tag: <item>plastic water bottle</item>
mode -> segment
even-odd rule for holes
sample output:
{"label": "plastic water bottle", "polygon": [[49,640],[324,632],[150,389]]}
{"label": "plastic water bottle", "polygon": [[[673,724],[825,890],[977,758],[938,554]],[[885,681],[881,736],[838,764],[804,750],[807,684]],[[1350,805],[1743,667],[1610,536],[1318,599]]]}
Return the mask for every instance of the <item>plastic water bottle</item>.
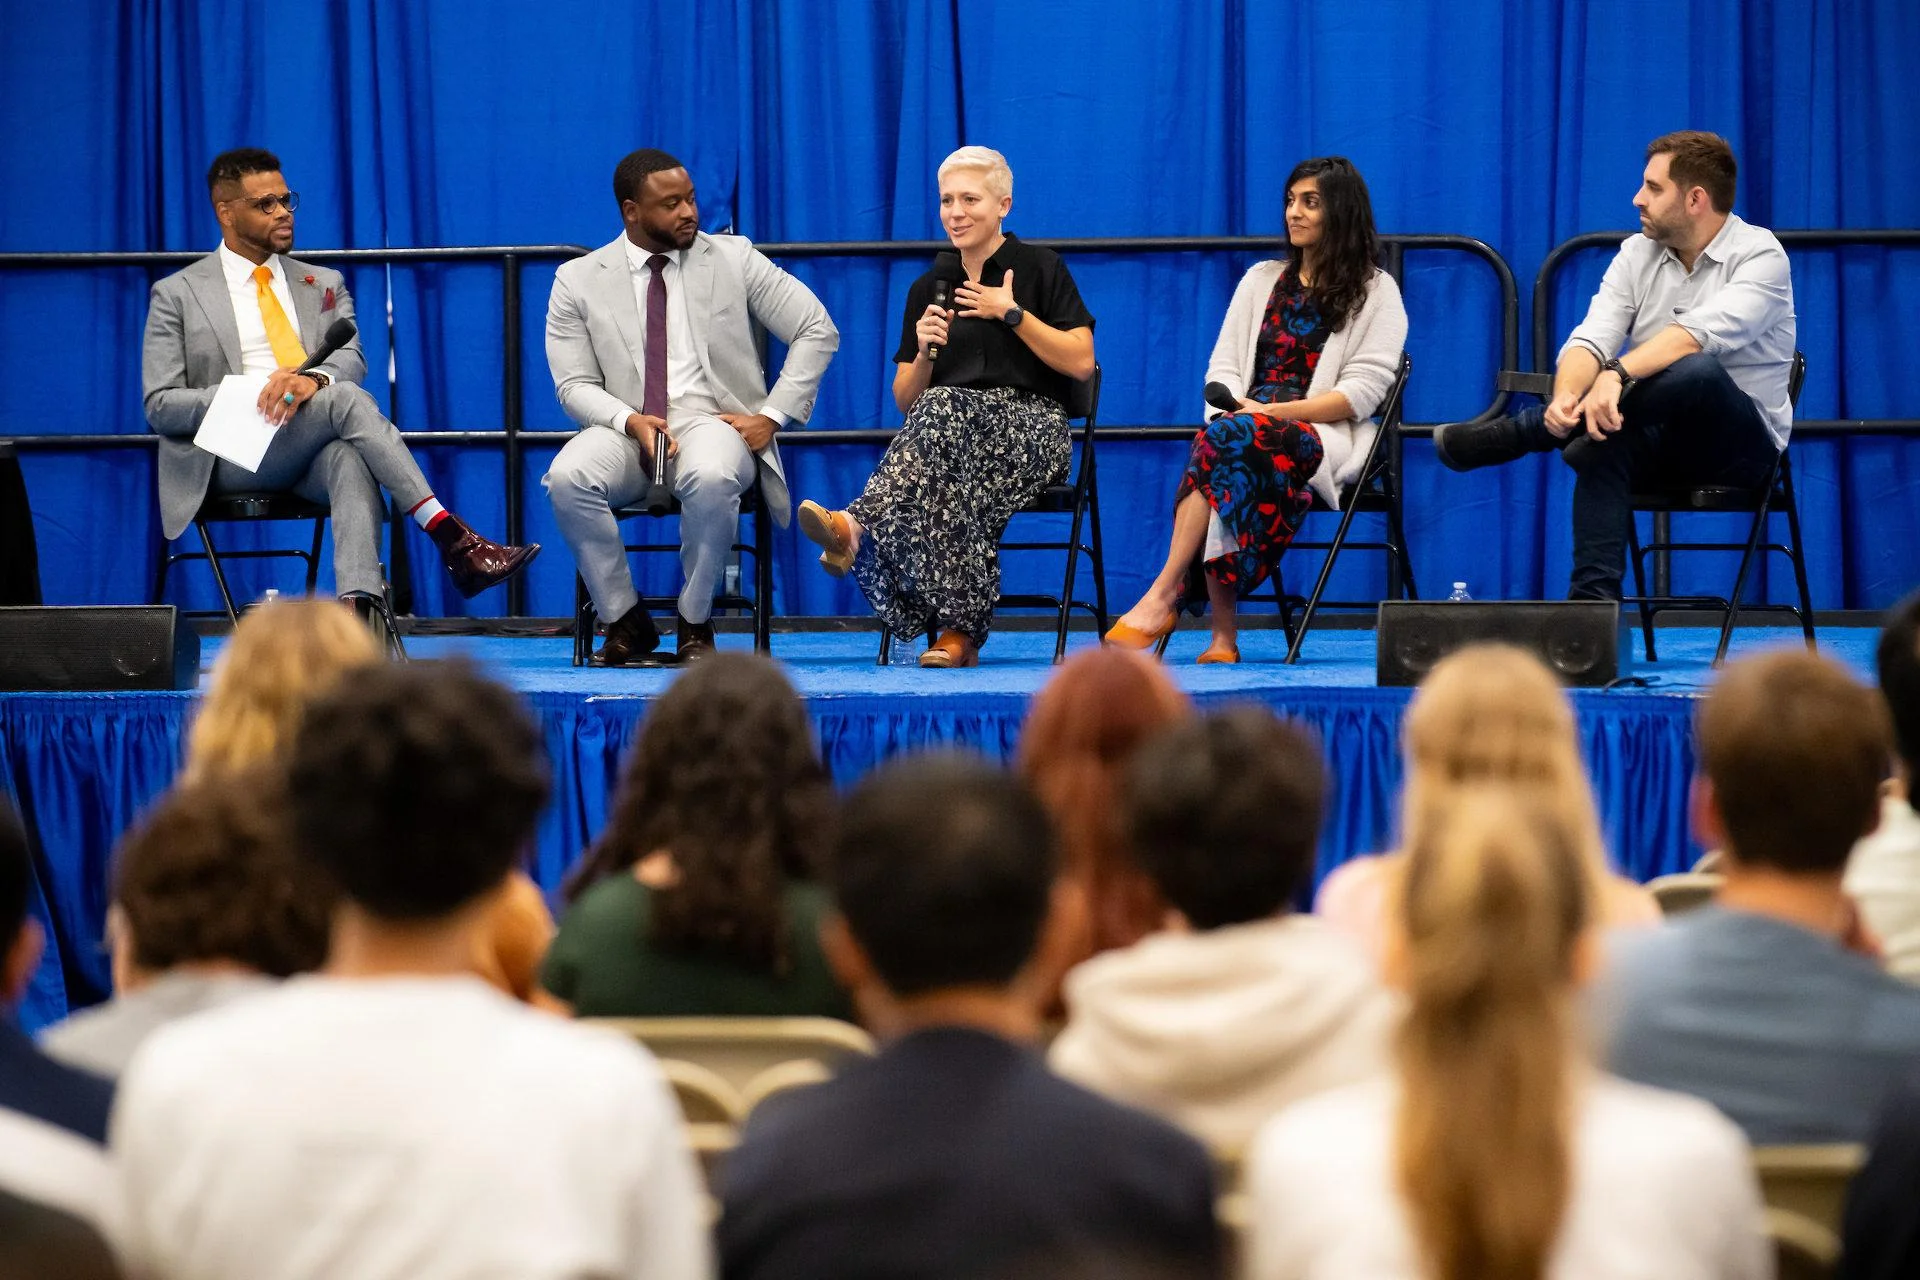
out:
{"label": "plastic water bottle", "polygon": [[1465,582],[1457,581],[1452,584],[1452,591],[1446,599],[1450,602],[1470,602],[1473,598],[1469,595]]}
{"label": "plastic water bottle", "polygon": [[278,590],[274,588],[268,588],[263,597],[261,603],[270,605],[275,602],[280,598],[280,594]]}

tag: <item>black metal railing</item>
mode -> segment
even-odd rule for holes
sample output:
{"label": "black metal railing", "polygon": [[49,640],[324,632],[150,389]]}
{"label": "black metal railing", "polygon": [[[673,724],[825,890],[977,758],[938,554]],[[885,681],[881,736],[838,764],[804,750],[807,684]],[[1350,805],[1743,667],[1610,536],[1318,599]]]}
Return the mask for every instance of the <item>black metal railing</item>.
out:
{"label": "black metal railing", "polygon": [[[1570,259],[1587,251],[1616,249],[1634,231],[1604,231],[1579,234],[1556,245],[1544,259],[1534,282],[1532,332],[1533,370],[1547,373],[1553,366],[1556,330],[1552,301],[1558,274]],[[1920,248],[1920,229],[1821,229],[1777,230],[1773,233],[1790,252],[1796,247],[1837,248],[1853,246],[1893,248]],[[1920,418],[1886,418],[1882,419],[1795,419],[1795,435],[1920,435]]]}
{"label": "black metal railing", "polygon": [[[299,252],[301,260],[326,265],[386,266],[449,263],[496,263],[502,271],[502,345],[501,428],[486,430],[402,430],[407,443],[426,446],[500,446],[504,449],[505,537],[510,542],[522,541],[525,525],[522,499],[525,445],[566,440],[573,430],[531,431],[524,428],[521,270],[527,262],[567,260],[591,251],[576,244],[317,250]],[[1401,281],[1408,252],[1461,252],[1488,265],[1498,285],[1502,367],[1512,367],[1519,357],[1517,284],[1511,268],[1499,253],[1479,239],[1457,235],[1411,234],[1382,236],[1383,267]],[[1065,254],[1089,256],[1205,252],[1271,253],[1285,248],[1284,238],[1268,236],[1199,236],[1183,237],[1047,239],[1033,241]],[[0,272],[141,267],[152,273],[179,268],[205,256],[203,251],[103,252],[0,253]],[[756,247],[774,259],[863,258],[924,259],[951,246],[945,240],[762,243]],[[61,451],[153,447],[158,438],[148,433],[9,436],[21,449]],[[886,442],[894,434],[891,428],[811,429],[782,435],[782,447]],[[1182,440],[1195,429],[1189,423],[1101,426],[1102,440]],[[508,616],[525,614],[525,581],[518,576],[508,583]],[[1503,408],[1508,394],[1499,391],[1477,418],[1496,416]]]}

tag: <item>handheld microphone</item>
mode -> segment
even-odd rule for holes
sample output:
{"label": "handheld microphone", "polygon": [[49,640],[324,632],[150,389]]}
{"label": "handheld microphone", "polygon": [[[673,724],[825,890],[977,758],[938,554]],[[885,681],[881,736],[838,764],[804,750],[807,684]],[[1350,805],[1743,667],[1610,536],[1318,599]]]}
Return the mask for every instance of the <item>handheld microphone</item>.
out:
{"label": "handheld microphone", "polygon": [[321,346],[300,365],[295,372],[306,372],[318,367],[353,340],[357,333],[357,329],[353,322],[343,317],[335,320],[326,331]]}
{"label": "handheld microphone", "polygon": [[[936,254],[933,270],[933,305],[944,310],[949,307],[954,288],[967,280],[958,253],[951,251],[943,251]],[[937,361],[942,348],[940,344],[929,344],[928,357],[930,361]]]}
{"label": "handheld microphone", "polygon": [[1207,382],[1203,392],[1204,400],[1210,405],[1231,414],[1241,412],[1240,401],[1225,384],[1217,382]]}
{"label": "handheld microphone", "polygon": [[652,473],[650,486],[645,498],[645,506],[649,516],[662,517],[671,511],[672,494],[666,479],[667,455],[667,438],[662,433],[655,436],[652,452]]}

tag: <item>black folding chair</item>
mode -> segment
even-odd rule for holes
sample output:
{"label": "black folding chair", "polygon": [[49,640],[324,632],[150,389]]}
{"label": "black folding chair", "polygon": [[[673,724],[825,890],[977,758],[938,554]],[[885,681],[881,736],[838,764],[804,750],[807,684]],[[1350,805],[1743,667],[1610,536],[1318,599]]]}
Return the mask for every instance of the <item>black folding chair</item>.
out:
{"label": "black folding chair", "polygon": [[[773,557],[771,516],[767,513],[760,484],[756,481],[741,497],[740,515],[753,518],[752,543],[733,543],[734,553],[753,558],[753,593],[725,590],[714,599],[715,608],[742,610],[752,614],[755,651],[770,652],[770,628],[773,597],[772,570]],[[583,579],[576,572],[576,601],[573,634],[572,666],[585,666],[591,656],[597,618]],[[629,543],[624,546],[628,553],[680,552],[680,543]],[[616,521],[654,516],[642,505],[614,510]],[[641,603],[646,608],[677,607],[677,596],[643,596]],[[677,498],[659,518],[680,514],[681,506]]]}
{"label": "black folding chair", "polygon": [[[1279,568],[1273,573],[1271,599],[1280,613],[1282,625],[1289,642],[1285,663],[1296,664],[1308,630],[1320,608],[1378,609],[1378,601],[1330,601],[1323,598],[1339,554],[1345,549],[1379,551],[1387,556],[1387,597],[1418,599],[1403,523],[1400,475],[1400,435],[1405,387],[1411,371],[1411,359],[1403,352],[1395,378],[1381,407],[1378,428],[1356,480],[1343,491],[1338,507],[1329,507],[1316,491],[1307,514],[1338,512],[1340,519],[1331,541],[1295,539],[1288,548],[1288,557],[1301,550],[1319,550],[1327,553],[1310,594],[1307,598],[1286,591]],[[1381,514],[1385,520],[1385,541],[1355,542],[1349,540],[1355,516],[1364,513]],[[1163,655],[1172,634],[1162,637],[1155,651]]]}
{"label": "black folding chair", "polygon": [[[1053,664],[1063,662],[1071,613],[1076,608],[1092,614],[1101,633],[1107,628],[1107,599],[1098,502],[1095,446],[1101,374],[1098,364],[1089,379],[1072,384],[1067,410],[1069,418],[1080,418],[1078,467],[1045,489],[1015,515],[1070,515],[1069,529],[1063,540],[1000,541],[999,552],[1055,551],[1065,553],[1063,585],[1058,596],[1041,593],[1000,594],[994,608],[1043,608],[1056,610],[1056,642]],[[1082,554],[1088,559],[1093,577],[1094,601],[1076,599],[1077,576]],[[878,664],[889,665],[892,636],[883,627]]]}
{"label": "black folding chair", "polygon": [[[1678,485],[1633,493],[1632,512],[1654,514],[1654,540],[1642,544],[1637,521],[1630,523],[1630,564],[1637,593],[1622,602],[1638,606],[1647,660],[1657,661],[1653,617],[1662,610],[1710,608],[1724,614],[1713,666],[1723,665],[1740,612],[1762,611],[1787,612],[1798,617],[1808,649],[1817,648],[1801,530],[1794,491],[1789,450],[1782,450],[1764,483],[1754,487]],[[1650,594],[1646,590],[1645,557],[1699,551],[1737,551],[1742,553],[1731,591],[1727,596]],[[1739,603],[1759,552],[1786,555],[1794,570],[1798,604]],[[1689,542],[1673,540],[1669,532],[1672,514],[1709,513],[1750,513],[1752,518],[1745,542]],[[1501,372],[1498,385],[1504,390],[1550,398],[1553,378],[1551,374]],[[1804,353],[1794,353],[1789,382],[1790,403],[1796,405],[1805,376]],[[1769,515],[1777,512],[1787,517],[1788,539],[1785,543],[1765,542]]]}

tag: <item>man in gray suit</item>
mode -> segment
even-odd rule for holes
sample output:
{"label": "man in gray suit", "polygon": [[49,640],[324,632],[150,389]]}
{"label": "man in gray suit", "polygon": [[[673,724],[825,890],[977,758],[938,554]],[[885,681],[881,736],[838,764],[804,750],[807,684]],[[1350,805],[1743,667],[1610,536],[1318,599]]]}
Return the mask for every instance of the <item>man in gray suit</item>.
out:
{"label": "man in gray suit", "polygon": [[[224,240],[219,250],[153,285],[144,341],[143,388],[146,418],[160,436],[159,481],[163,531],[169,540],[183,534],[208,493],[287,490],[332,507],[336,590],[365,614],[383,591],[379,552],[384,487],[436,543],[458,590],[468,598],[505,580],[532,560],[540,546],[504,546],[482,538],[440,505],[397,431],[359,384],[367,369],[357,336],[312,370],[298,369],[336,319],[353,320],[353,304],[341,273],[285,256],[292,246],[296,194],[288,190],[277,156],[248,147],[216,156],[208,172],[209,190]],[[224,376],[269,374],[259,409],[278,429],[257,471],[251,472],[196,446],[192,440]]]}
{"label": "man in gray suit", "polygon": [[[649,489],[654,450],[666,449],[670,487],[681,505],[683,589],[677,600],[677,659],[695,660],[712,650],[711,602],[736,533],[741,496],[758,480],[764,507],[783,528],[792,508],[774,436],[786,423],[807,420],[821,379],[838,345],[838,333],[821,302],[799,281],[778,268],[742,237],[700,233],[693,182],[679,161],[659,150],[643,149],[622,159],[613,178],[626,232],[618,240],[558,268],[549,305],[545,347],[561,405],[583,428],[559,453],[544,479],[550,502],[607,634],[595,665],[618,666],[643,660],[658,647],[659,633],[635,589],[613,510],[638,503]],[[789,344],[779,378],[769,392],[756,337],[763,328]]]}

